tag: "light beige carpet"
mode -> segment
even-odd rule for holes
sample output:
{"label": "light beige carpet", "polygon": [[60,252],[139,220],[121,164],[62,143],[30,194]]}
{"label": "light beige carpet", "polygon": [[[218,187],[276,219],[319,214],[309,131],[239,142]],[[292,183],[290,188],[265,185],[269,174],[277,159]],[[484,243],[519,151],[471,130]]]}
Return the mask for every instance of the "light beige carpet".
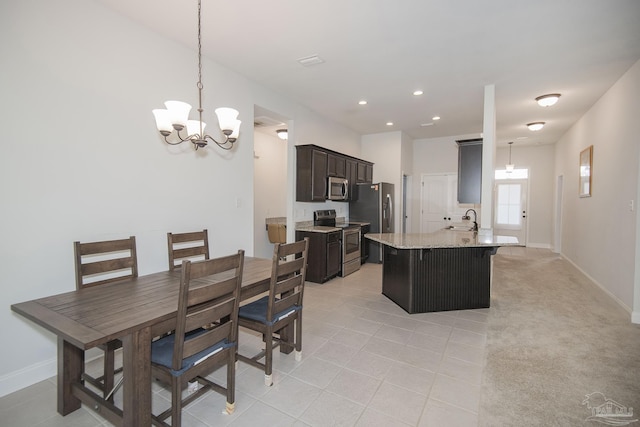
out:
{"label": "light beige carpet", "polygon": [[[586,420],[592,413],[588,406],[582,404],[586,395],[597,392],[622,405],[634,408],[634,419],[640,418],[640,325],[630,324],[630,315],[568,262],[550,251],[523,249],[518,255],[499,254],[494,257],[494,276],[488,334],[486,365],[483,377],[479,418],[481,426],[594,426],[602,424]],[[640,427],[640,420],[628,425]]]}

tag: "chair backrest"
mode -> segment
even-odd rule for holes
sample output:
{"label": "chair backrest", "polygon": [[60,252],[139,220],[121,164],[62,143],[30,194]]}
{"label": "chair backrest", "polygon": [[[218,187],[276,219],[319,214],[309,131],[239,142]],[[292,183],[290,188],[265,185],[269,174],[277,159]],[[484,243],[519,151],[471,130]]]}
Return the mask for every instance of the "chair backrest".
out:
{"label": "chair backrest", "polygon": [[228,344],[237,342],[238,326],[238,314],[244,259],[244,250],[239,250],[237,254],[213,259],[194,262],[186,260],[182,263],[181,280],[177,316],[172,366],[174,370],[181,370],[184,360],[226,339]]}
{"label": "chair backrest", "polygon": [[169,258],[169,269],[172,270],[181,266],[183,260],[187,259],[191,261],[206,260],[210,258],[208,238],[208,233],[205,228],[203,231],[182,233],[167,233],[168,250]]}
{"label": "chair backrest", "polygon": [[82,243],[78,241],[74,242],[74,251],[76,278],[76,288],[81,289],[86,287],[99,285],[124,279],[138,276],[137,257],[135,235],[125,239]]}
{"label": "chair backrest", "polygon": [[286,312],[290,309],[298,309],[302,307],[303,295],[307,264],[309,242],[309,238],[304,238],[304,240],[286,244],[275,244],[273,254],[271,279],[267,312],[267,319],[275,321],[274,315],[279,313]]}

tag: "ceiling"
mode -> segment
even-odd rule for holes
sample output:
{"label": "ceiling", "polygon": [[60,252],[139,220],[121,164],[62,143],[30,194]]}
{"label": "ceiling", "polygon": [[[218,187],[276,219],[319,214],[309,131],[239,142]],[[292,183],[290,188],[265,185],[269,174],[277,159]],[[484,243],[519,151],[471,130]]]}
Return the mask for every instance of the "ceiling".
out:
{"label": "ceiling", "polygon": [[[484,85],[495,84],[498,145],[513,141],[519,144],[547,144],[556,142],[640,57],[640,0],[484,0],[397,0],[333,0],[311,1],[289,0],[202,0],[202,54],[256,82],[362,134],[402,131],[414,139],[482,133]],[[190,48],[196,49],[197,0],[96,0],[118,13]],[[541,108],[533,101],[536,96],[557,92],[563,95],[554,107]],[[304,67],[296,60],[318,54],[324,63]],[[540,132],[530,132],[525,125],[534,121],[545,121],[546,125]],[[424,92],[420,97],[412,94],[418,88]],[[357,105],[362,98],[368,101],[366,106]]]}

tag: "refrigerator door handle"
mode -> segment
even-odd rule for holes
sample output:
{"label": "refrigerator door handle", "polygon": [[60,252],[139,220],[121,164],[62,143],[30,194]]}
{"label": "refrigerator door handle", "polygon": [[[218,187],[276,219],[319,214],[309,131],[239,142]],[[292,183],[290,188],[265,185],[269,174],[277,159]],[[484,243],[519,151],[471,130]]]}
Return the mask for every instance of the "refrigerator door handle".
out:
{"label": "refrigerator door handle", "polygon": [[390,194],[386,195],[387,200],[386,207],[388,210],[388,214],[387,218],[388,222],[388,227],[386,228],[390,229],[391,227],[391,222],[393,219],[393,207],[392,200]]}

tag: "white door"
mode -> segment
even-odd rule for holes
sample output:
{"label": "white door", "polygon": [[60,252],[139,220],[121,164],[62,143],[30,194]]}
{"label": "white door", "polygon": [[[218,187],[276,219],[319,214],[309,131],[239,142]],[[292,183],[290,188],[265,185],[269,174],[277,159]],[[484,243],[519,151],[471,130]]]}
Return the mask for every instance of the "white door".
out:
{"label": "white door", "polygon": [[421,201],[422,205],[421,212],[421,233],[430,233],[446,227],[451,219],[448,215],[449,189],[449,184],[448,175],[445,174],[441,175],[422,175]]}
{"label": "white door", "polygon": [[516,236],[521,244],[526,244],[526,236],[528,188],[528,180],[524,179],[515,180],[495,180],[495,188],[494,235]]}

